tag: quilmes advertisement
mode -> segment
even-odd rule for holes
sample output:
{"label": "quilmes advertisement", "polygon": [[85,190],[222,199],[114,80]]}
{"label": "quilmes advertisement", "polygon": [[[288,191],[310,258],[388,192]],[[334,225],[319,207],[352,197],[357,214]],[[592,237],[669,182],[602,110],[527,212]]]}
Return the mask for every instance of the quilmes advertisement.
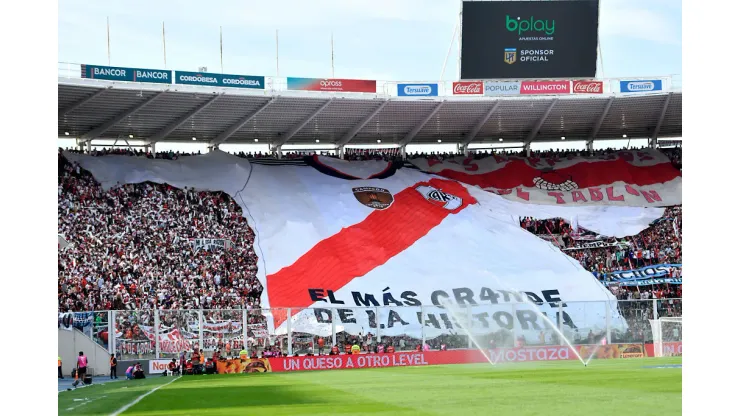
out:
{"label": "quilmes advertisement", "polygon": [[397,96],[412,96],[416,97],[433,96],[438,96],[438,84],[434,83],[427,84],[397,84]]}
{"label": "quilmes advertisement", "polygon": [[175,84],[198,85],[203,85],[217,87],[230,87],[256,89],[264,89],[265,82],[265,76],[235,75],[198,72],[175,71]]}
{"label": "quilmes advertisement", "polygon": [[662,80],[624,80],[620,82],[620,92],[625,93],[639,93],[661,91],[663,90],[663,85]]}
{"label": "quilmes advertisement", "polygon": [[116,81],[134,82],[157,83],[172,84],[172,71],[167,70],[151,69],[131,68],[102,66],[81,64],[81,77],[83,78]]}
{"label": "quilmes advertisement", "polygon": [[582,0],[577,1],[553,1],[547,2],[515,1],[477,2],[467,1],[462,3],[461,58],[461,80],[489,79],[505,79],[594,78],[596,70],[599,0]]}
{"label": "quilmes advertisement", "polygon": [[376,80],[337,79],[327,79],[305,78],[287,77],[287,85],[289,90],[319,91],[336,92],[348,92],[371,93],[377,93]]}

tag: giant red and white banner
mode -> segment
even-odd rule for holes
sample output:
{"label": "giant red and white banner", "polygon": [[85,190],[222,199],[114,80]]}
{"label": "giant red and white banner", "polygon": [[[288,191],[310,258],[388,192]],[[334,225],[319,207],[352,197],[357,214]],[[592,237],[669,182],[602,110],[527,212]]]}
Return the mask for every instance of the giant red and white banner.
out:
{"label": "giant red and white banner", "polygon": [[528,203],[562,205],[619,205],[640,207],[677,205],[682,203],[681,190],[682,179],[681,174],[664,154],[656,150],[624,151],[603,156],[589,157],[572,156],[563,158],[553,157],[544,158],[494,155],[480,159],[462,156],[442,161],[434,159],[414,159],[410,162],[424,171],[476,186],[509,199]]}

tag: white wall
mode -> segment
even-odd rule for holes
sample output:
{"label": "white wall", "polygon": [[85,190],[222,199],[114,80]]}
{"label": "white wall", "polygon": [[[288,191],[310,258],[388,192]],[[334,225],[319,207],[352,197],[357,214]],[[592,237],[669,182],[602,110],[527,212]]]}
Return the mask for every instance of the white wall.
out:
{"label": "white wall", "polygon": [[58,329],[58,354],[62,360],[62,372],[65,377],[69,377],[73,368],[76,367],[76,363],[77,357],[80,351],[84,352],[88,359],[88,374],[97,375],[108,375],[110,371],[109,358],[110,356],[107,350],[76,329],[71,331],[64,329]]}

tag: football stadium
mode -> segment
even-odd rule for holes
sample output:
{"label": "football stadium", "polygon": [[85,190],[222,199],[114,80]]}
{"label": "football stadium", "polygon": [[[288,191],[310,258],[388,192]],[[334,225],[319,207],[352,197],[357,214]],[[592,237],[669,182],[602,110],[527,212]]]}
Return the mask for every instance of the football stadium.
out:
{"label": "football stadium", "polygon": [[[214,25],[217,55],[201,58],[197,47],[184,47],[195,11],[170,15],[153,5],[155,53],[127,53],[124,44],[140,42],[143,10],[127,15],[112,5],[100,5],[105,27],[106,55],[61,47],[66,37],[78,39],[61,17],[84,14],[60,2],[60,54],[58,66],[58,411],[59,415],[543,415],[636,415],[679,414],[682,410],[682,92],[680,75],[655,76],[636,62],[622,63],[638,69],[634,77],[606,77],[605,66],[613,7],[596,0],[508,1],[441,0],[428,10],[428,21],[400,18],[411,6],[390,2],[346,4],[337,33],[304,24],[299,12],[268,12],[274,29],[251,41],[274,57],[251,65],[249,51],[234,52],[233,18],[225,0],[221,12],[197,17]],[[389,37],[364,32],[364,19],[385,21],[391,31],[434,29],[435,35],[397,40],[423,51],[433,47],[443,75],[435,81],[387,58],[365,72],[338,46],[363,41],[369,54]],[[302,53],[294,34],[321,30],[332,50],[320,72],[296,57]],[[253,20],[263,19],[263,8],[255,2]],[[435,24],[435,15],[454,26]]]}

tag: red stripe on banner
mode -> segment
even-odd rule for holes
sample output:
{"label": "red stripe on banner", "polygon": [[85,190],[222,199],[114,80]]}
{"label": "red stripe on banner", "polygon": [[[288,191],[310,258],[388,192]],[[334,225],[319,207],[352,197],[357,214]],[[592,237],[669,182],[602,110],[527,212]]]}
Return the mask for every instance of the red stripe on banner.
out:
{"label": "red stripe on banner", "polygon": [[491,187],[503,189],[511,189],[519,186],[534,187],[534,178],[541,177],[547,180],[547,176],[570,179],[577,184],[578,188],[586,188],[607,185],[621,181],[631,185],[644,186],[667,182],[681,176],[681,172],[676,169],[669,163],[663,163],[650,166],[640,167],[620,159],[620,160],[597,162],[584,162],[550,172],[544,172],[529,165],[523,160],[513,160],[507,163],[504,167],[487,173],[473,174],[447,169],[440,170],[439,175],[484,188]]}
{"label": "red stripe on banner", "polygon": [[[434,178],[426,182],[420,182],[396,194],[392,205],[384,210],[375,210],[363,221],[343,229],[336,234],[321,241],[294,263],[267,277],[267,289],[271,308],[291,307],[300,308],[309,306],[314,302],[309,295],[308,289],[319,289],[337,291],[354,279],[365,275],[409,247],[442,222],[448,215],[457,213],[468,206],[477,202],[460,183]],[[452,211],[428,200],[415,189],[420,186],[430,186],[462,199],[462,205]],[[275,328],[287,318],[274,316]],[[295,308],[293,314],[299,311]]]}

